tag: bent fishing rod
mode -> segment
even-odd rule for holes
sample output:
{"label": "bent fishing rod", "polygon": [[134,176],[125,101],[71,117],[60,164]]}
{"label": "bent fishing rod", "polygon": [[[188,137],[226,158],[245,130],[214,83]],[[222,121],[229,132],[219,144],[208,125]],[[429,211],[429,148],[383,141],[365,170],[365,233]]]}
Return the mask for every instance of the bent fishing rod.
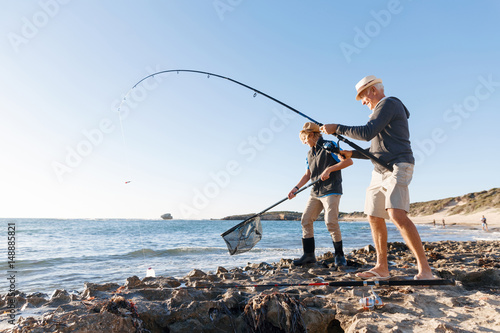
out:
{"label": "bent fishing rod", "polygon": [[[141,83],[149,78],[159,75],[163,74],[177,72],[175,73],[184,72],[208,75],[207,76],[208,78],[212,76],[228,80],[234,83],[244,87],[254,92],[254,97],[258,94],[263,96],[283,106],[305,118],[315,123],[320,126],[324,125],[296,109],[273,97],[265,93],[250,86],[225,76],[220,75],[204,71],[185,69],[173,69],[171,70],[165,70],[156,72],[149,75],[145,77],[140,80],[130,89],[129,93]],[[375,162],[388,170],[392,172],[393,171],[393,167],[375,156],[351,141],[342,136],[338,134],[334,133],[333,135],[356,150],[363,156]],[[126,99],[127,93],[122,102]]]}

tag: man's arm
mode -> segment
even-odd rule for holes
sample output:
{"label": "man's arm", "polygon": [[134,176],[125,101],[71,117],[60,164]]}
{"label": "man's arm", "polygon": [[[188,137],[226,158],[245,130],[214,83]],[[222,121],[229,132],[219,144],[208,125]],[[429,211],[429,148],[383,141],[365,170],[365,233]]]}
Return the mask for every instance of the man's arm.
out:
{"label": "man's arm", "polygon": [[379,104],[375,109],[368,123],[362,126],[349,126],[338,124],[328,124],[321,126],[321,132],[328,134],[336,134],[345,135],[354,139],[367,141],[371,140],[387,126],[393,117],[394,113],[394,108],[391,100],[386,99]]}
{"label": "man's arm", "polygon": [[390,99],[386,99],[381,101],[374,110],[371,116],[369,121],[363,126],[352,126],[338,125],[336,129],[337,134],[345,135],[354,139],[368,141],[372,140],[375,136],[381,132],[390,122],[394,116],[395,110],[395,102]]}
{"label": "man's arm", "polygon": [[341,135],[345,135],[351,138],[359,140],[370,141],[385,128],[392,118],[392,115],[389,113],[383,113],[383,114],[379,112],[378,115],[373,115],[377,118],[372,118],[366,125],[362,126],[347,126],[339,124],[337,128],[336,133]]}

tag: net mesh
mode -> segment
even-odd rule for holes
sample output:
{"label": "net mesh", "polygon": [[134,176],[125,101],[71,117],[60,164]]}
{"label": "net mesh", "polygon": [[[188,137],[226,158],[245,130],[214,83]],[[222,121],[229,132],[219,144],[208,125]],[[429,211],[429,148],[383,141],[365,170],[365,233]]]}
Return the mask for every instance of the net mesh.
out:
{"label": "net mesh", "polygon": [[231,255],[238,254],[246,252],[250,250],[261,240],[262,236],[262,227],[259,215],[256,218],[252,219],[225,232],[222,236],[226,243],[229,251]]}

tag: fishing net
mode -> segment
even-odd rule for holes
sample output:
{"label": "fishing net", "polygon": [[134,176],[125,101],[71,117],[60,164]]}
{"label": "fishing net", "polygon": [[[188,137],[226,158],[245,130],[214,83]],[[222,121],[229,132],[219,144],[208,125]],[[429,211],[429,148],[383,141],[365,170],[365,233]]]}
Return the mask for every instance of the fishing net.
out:
{"label": "fishing net", "polygon": [[226,243],[229,251],[231,255],[238,254],[246,252],[250,250],[261,240],[262,236],[262,227],[260,219],[260,215],[256,217],[248,220],[241,223],[230,229],[221,235]]}

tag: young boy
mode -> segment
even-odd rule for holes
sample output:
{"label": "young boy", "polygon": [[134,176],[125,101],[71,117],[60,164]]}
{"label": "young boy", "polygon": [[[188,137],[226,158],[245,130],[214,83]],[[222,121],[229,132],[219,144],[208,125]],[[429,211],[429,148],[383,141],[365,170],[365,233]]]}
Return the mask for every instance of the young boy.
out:
{"label": "young boy", "polygon": [[340,170],[353,164],[351,158],[339,160],[339,148],[334,142],[324,140],[321,135],[319,126],[312,122],[306,122],[300,132],[300,138],[302,142],[310,147],[307,157],[307,170],[295,187],[288,193],[288,198],[291,199],[295,197],[296,192],[310,180],[314,181],[321,178],[319,182],[313,186],[310,197],[307,204],[301,220],[302,230],[303,235],[302,240],[304,255],[299,259],[293,261],[294,265],[300,266],[304,264],[316,262],[315,251],[314,228],[313,224],[323,209],[325,212],[325,223],[333,241],[335,253],[335,266],[346,266],[346,261],[343,251],[342,237],[338,221],[339,207],[339,203],[342,192],[342,179]]}

